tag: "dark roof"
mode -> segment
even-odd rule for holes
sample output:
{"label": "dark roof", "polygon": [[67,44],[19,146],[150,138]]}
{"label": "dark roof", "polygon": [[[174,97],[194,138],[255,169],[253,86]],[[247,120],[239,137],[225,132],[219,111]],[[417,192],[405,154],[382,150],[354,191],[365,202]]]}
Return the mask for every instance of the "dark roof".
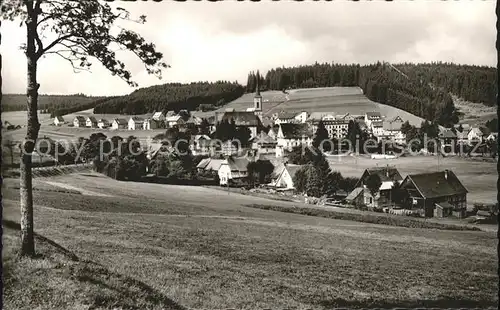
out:
{"label": "dark roof", "polygon": [[370,119],[371,118],[381,118],[381,116],[380,112],[366,112],[366,116]]}
{"label": "dark roof", "polygon": [[285,165],[285,170],[287,170],[289,174],[293,181],[294,176],[299,169],[303,167],[302,165],[287,165],[286,167]]}
{"label": "dark roof", "polygon": [[97,123],[97,119],[93,116],[89,116],[88,118],[87,116],[87,120],[89,120],[93,123]]}
{"label": "dark roof", "polygon": [[112,121],[115,122],[115,121],[119,124],[126,124],[128,123],[126,119],[121,118],[117,118]]}
{"label": "dark roof", "polygon": [[255,112],[239,111],[234,111],[230,112],[225,112],[223,116],[222,115],[222,120],[226,120],[231,121],[232,118],[235,122],[236,126],[258,126],[260,123],[260,119],[253,113]]}
{"label": "dark roof", "polygon": [[288,123],[284,124],[279,125],[285,139],[295,139],[302,138],[303,136],[307,137],[311,137],[312,134],[306,124],[299,124]]}
{"label": "dark roof", "polygon": [[295,115],[296,117],[298,113],[292,112],[283,112],[278,115],[279,120],[280,119],[291,119],[295,118]]}
{"label": "dark roof", "polygon": [[250,139],[250,142],[259,144],[273,144],[277,143],[277,141],[269,136],[268,134],[263,131],[261,131],[258,135]]}
{"label": "dark roof", "polygon": [[130,118],[135,122],[144,122],[144,119],[140,117],[134,117],[136,116]]}
{"label": "dark roof", "polygon": [[374,121],[373,123],[372,121],[372,126],[375,127],[383,127],[383,122],[381,121]]}
{"label": "dark roof", "polygon": [[[410,175],[408,177],[412,182],[424,198],[435,198],[445,196],[455,195],[460,194],[466,194],[468,191],[453,172],[449,170],[440,172],[427,173]],[[447,178],[444,176],[447,172]]]}
{"label": "dark roof", "polygon": [[80,122],[85,122],[86,121],[84,117],[82,116],[76,116],[75,119],[76,119]]}
{"label": "dark roof", "polygon": [[56,116],[55,119],[57,119],[59,121],[64,121],[63,117],[61,116]]}
{"label": "dark roof", "polygon": [[403,180],[402,176],[401,175],[397,169],[393,167],[375,167],[373,168],[369,168],[365,171],[369,174],[367,175],[377,174],[381,180],[383,182],[394,181],[398,181]]}
{"label": "dark roof", "polygon": [[447,202],[440,202],[435,204],[437,205],[436,206],[441,208],[444,209],[455,209],[455,207],[449,203]]}
{"label": "dark roof", "polygon": [[364,190],[364,188],[362,187],[358,187],[351,191],[345,199],[347,200],[345,201],[352,201],[356,199]]}
{"label": "dark roof", "polygon": [[105,124],[110,122],[106,119],[99,119],[99,122],[105,123]]}

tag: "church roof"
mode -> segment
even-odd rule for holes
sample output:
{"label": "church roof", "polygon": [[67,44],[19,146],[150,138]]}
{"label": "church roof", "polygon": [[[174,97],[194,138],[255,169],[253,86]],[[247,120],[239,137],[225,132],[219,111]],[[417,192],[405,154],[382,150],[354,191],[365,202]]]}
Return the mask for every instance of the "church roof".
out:
{"label": "church roof", "polygon": [[253,113],[255,112],[239,111],[234,111],[232,112],[225,112],[222,118],[222,120],[226,120],[231,121],[232,118],[235,122],[236,126],[258,126],[260,122],[260,119]]}

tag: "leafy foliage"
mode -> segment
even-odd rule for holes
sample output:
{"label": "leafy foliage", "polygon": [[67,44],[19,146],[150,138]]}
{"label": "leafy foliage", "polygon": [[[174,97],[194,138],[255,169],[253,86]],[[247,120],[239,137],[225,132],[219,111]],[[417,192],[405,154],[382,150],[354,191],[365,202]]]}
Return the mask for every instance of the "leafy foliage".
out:
{"label": "leafy foliage", "polygon": [[368,189],[372,195],[374,195],[379,191],[380,187],[382,184],[382,182],[378,174],[370,174],[365,181],[365,184]]}

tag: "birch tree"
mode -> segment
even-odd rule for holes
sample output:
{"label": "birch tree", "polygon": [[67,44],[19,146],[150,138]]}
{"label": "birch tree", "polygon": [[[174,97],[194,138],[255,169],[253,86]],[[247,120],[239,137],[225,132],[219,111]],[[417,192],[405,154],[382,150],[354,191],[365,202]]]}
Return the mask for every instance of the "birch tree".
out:
{"label": "birch tree", "polygon": [[123,21],[129,21],[144,24],[147,18],[142,15],[136,20],[132,19],[128,11],[119,7],[113,8],[105,2],[94,0],[3,0],[1,6],[2,20],[20,21],[20,26],[26,28],[26,42],[22,47],[26,56],[27,64],[27,133],[21,144],[22,149],[20,169],[21,242],[21,256],[34,256],[35,250],[33,228],[32,160],[31,153],[33,152],[40,128],[37,111],[38,107],[38,93],[40,86],[37,77],[37,64],[41,58],[52,54],[62,58],[77,72],[90,69],[94,61],[105,67],[112,75],[117,76],[133,87],[138,85],[132,79],[131,72],[126,69],[124,62],[119,60],[116,52],[120,50],[127,50],[136,55],[143,63],[147,72],[161,78],[162,69],[169,68],[162,60],[163,54],[157,51],[154,44],[148,42],[140,35],[119,25]]}

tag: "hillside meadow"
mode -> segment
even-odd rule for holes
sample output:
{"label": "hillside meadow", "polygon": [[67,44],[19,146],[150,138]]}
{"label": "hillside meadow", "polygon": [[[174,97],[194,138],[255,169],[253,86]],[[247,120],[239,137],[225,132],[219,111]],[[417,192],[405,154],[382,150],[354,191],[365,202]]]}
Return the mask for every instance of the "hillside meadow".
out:
{"label": "hillside meadow", "polygon": [[329,309],[333,307],[496,307],[498,287],[496,252],[497,240],[493,232],[435,230],[387,226],[300,215],[246,207],[250,204],[289,206],[294,204],[205,188],[115,181],[94,173],[83,173],[35,180],[35,224],[39,258],[19,260],[16,256],[18,243],[18,191],[7,183],[4,189],[4,235],[5,309],[31,309],[35,304],[41,308],[61,309],[103,309],[114,308],[141,309],[220,309],[225,308],[248,309],[262,308]]}

